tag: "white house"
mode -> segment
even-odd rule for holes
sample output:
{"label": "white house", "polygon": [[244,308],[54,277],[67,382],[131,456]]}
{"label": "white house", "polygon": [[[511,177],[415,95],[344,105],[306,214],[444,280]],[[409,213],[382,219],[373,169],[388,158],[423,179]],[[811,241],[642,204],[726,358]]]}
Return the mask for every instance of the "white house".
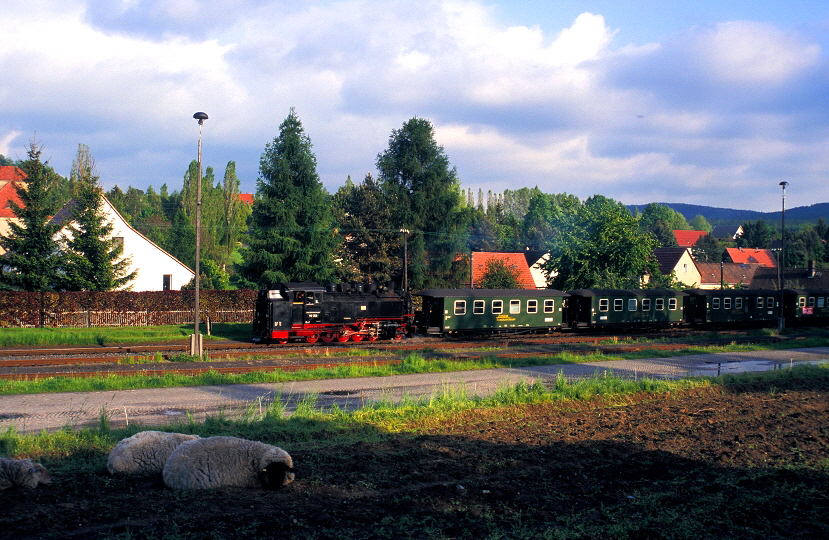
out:
{"label": "white house", "polygon": [[[136,270],[136,278],[122,289],[139,292],[146,291],[178,290],[193,279],[196,273],[129,225],[110,202],[104,196],[101,210],[105,220],[113,225],[112,236],[123,244],[123,257],[129,258],[131,263],[129,272]],[[73,220],[73,210],[76,202],[71,199],[51,220],[64,225],[59,234],[66,233]]]}

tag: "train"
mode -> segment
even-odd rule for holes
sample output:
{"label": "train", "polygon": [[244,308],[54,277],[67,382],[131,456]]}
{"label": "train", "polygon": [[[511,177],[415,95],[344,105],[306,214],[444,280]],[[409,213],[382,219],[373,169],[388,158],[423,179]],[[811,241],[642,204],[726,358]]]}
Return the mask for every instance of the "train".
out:
{"label": "train", "polygon": [[[693,289],[582,289],[567,291],[552,289],[425,289],[410,295],[408,291],[394,290],[391,285],[344,284],[323,286],[315,283],[284,283],[258,292],[253,323],[255,340],[280,343],[302,340],[308,343],[388,340],[398,340],[407,335],[443,336],[576,331],[587,329],[618,329],[641,330],[676,327],[773,326],[783,317],[786,326],[829,325],[829,290],[809,290],[725,289],[715,290]],[[412,295],[420,300],[418,309],[412,309]]]}

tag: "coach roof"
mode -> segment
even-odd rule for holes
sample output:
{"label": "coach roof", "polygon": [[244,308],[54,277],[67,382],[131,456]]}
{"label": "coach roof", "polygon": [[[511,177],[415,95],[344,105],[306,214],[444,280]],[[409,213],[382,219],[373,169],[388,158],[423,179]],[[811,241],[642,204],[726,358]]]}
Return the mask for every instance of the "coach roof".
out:
{"label": "coach roof", "polygon": [[414,294],[420,296],[443,298],[506,298],[504,297],[517,298],[519,297],[526,298],[566,297],[570,296],[568,293],[554,289],[450,289],[427,289]]}

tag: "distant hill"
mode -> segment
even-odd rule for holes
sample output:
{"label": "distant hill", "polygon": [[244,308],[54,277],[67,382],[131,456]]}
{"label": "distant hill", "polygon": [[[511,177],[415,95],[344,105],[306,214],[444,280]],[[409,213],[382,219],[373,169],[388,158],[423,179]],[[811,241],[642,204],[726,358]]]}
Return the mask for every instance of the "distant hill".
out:
{"label": "distant hill", "polygon": [[[781,211],[773,212],[764,212],[713,207],[680,203],[659,203],[670,207],[681,214],[689,221],[698,215],[702,215],[713,225],[738,225],[748,221],[754,221],[761,219],[770,223],[779,223]],[[829,203],[820,203],[809,206],[786,208],[786,223],[797,224],[816,223],[820,217],[829,223]],[[629,205],[628,207],[632,212],[636,207],[641,212],[645,205]]]}

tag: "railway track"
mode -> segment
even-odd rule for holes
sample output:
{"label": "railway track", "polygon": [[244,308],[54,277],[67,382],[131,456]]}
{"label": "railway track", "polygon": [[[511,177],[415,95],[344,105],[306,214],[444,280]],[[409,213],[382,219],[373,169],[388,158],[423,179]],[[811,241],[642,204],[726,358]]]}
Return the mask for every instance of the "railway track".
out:
{"label": "railway track", "polygon": [[[155,376],[168,374],[195,375],[211,372],[240,374],[249,372],[278,370],[291,371],[342,366],[382,365],[401,362],[401,353],[408,351],[422,351],[424,355],[437,358],[474,359],[478,358],[513,359],[543,356],[568,351],[575,354],[600,351],[606,354],[619,354],[649,350],[680,350],[688,347],[690,342],[664,343],[619,343],[632,336],[613,336],[558,335],[554,336],[531,336],[493,337],[483,340],[441,340],[425,338],[366,344],[311,346],[304,344],[268,345],[234,342],[209,342],[206,347],[209,362],[175,362],[176,356],[186,358],[187,344],[159,344],[89,347],[55,347],[0,349],[0,379],[26,379],[62,376],[89,377],[108,375],[132,375]],[[756,342],[777,339],[772,337],[750,337],[731,333],[721,339],[705,342],[693,341],[697,345],[744,341]],[[363,350],[367,353],[356,357],[348,352]]]}

